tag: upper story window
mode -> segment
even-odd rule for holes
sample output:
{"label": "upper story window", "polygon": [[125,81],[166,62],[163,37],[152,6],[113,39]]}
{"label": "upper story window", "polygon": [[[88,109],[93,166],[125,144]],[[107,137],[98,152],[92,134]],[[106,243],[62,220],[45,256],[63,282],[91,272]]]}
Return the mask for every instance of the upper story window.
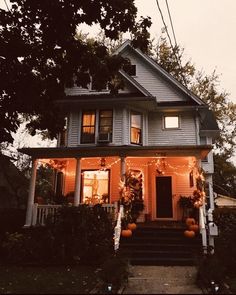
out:
{"label": "upper story window", "polygon": [[112,110],[93,110],[89,111],[84,111],[82,114],[81,138],[81,143],[83,144],[88,143],[88,144],[97,142],[102,143],[108,143],[113,140],[112,139],[113,119],[113,114]]}
{"label": "upper story window", "polygon": [[81,137],[81,143],[95,143],[95,111],[84,111],[82,114],[82,120]]}
{"label": "upper story window", "polygon": [[136,76],[136,65],[125,65],[123,68],[123,69],[128,75],[132,76]]}
{"label": "upper story window", "polygon": [[142,115],[139,113],[135,112],[131,112],[131,143],[136,144],[141,144],[142,142]]}
{"label": "upper story window", "polygon": [[164,129],[176,129],[180,128],[180,120],[179,116],[164,116]]}
{"label": "upper story window", "polygon": [[99,133],[104,134],[105,134],[109,133],[111,136],[112,132],[113,120],[113,115],[112,110],[100,110],[99,115]]}

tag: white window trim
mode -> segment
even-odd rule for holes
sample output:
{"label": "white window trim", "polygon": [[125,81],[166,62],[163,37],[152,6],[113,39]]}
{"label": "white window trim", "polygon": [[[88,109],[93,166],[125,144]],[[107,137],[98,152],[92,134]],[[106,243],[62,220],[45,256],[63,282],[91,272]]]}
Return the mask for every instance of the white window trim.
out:
{"label": "white window trim", "polygon": [[[166,114],[162,116],[162,129],[166,131],[169,130],[177,130],[181,129],[181,115],[177,114]],[[165,118],[168,117],[178,117],[178,127],[173,127],[169,128],[165,126]]]}

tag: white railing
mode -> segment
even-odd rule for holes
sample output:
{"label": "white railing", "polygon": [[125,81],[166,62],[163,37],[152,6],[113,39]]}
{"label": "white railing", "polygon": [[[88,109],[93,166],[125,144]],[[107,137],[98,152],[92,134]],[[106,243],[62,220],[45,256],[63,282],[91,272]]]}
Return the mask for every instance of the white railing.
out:
{"label": "white railing", "polygon": [[116,252],[119,248],[121,232],[121,221],[124,216],[124,210],[123,205],[120,205],[119,211],[117,219],[117,221],[116,225],[114,229],[114,249]]}
{"label": "white railing", "polygon": [[[47,218],[49,214],[52,218],[54,218],[58,209],[62,207],[62,205],[40,205],[36,203],[34,205],[33,203],[32,214],[32,223],[30,223],[34,226],[37,225],[44,226]],[[102,207],[106,212],[111,214],[114,218],[114,220],[117,213],[117,203],[113,204],[102,204]]]}
{"label": "white railing", "polygon": [[199,209],[199,222],[200,230],[202,237],[202,244],[204,251],[205,254],[207,251],[207,240],[206,223],[206,218],[204,212],[203,206],[202,205]]}
{"label": "white railing", "polygon": [[61,205],[40,205],[36,203],[33,205],[32,224],[33,226],[38,225],[45,225],[46,219],[48,216],[49,215],[53,217],[51,218],[55,217],[56,213],[59,208],[61,208]]}

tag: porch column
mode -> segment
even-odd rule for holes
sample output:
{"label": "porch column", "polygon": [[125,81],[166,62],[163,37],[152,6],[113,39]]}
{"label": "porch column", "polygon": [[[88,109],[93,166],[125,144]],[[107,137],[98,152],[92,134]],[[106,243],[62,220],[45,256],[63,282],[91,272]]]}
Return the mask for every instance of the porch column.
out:
{"label": "porch column", "polygon": [[125,180],[126,166],[125,158],[126,159],[123,155],[121,158],[121,172],[120,170],[121,180],[124,181]]}
{"label": "porch column", "polygon": [[74,201],[74,205],[77,206],[79,205],[80,201],[81,182],[81,158],[77,158],[76,161],[77,161],[76,164],[75,182],[75,188]]}
{"label": "porch column", "polygon": [[30,182],[28,196],[27,208],[26,217],[26,221],[24,226],[27,227],[31,226],[32,222],[32,213],[34,201],[35,191],[36,178],[37,168],[37,163],[38,163],[37,159],[32,159],[32,163],[31,174]]}

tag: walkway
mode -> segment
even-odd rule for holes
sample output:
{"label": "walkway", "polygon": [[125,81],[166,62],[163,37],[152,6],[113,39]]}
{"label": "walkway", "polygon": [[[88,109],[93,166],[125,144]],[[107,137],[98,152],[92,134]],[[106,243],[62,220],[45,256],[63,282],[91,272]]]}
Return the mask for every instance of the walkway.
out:
{"label": "walkway", "polygon": [[123,294],[203,294],[202,290],[195,285],[197,269],[193,266],[130,266],[130,274],[127,286],[126,287],[123,292]]}

